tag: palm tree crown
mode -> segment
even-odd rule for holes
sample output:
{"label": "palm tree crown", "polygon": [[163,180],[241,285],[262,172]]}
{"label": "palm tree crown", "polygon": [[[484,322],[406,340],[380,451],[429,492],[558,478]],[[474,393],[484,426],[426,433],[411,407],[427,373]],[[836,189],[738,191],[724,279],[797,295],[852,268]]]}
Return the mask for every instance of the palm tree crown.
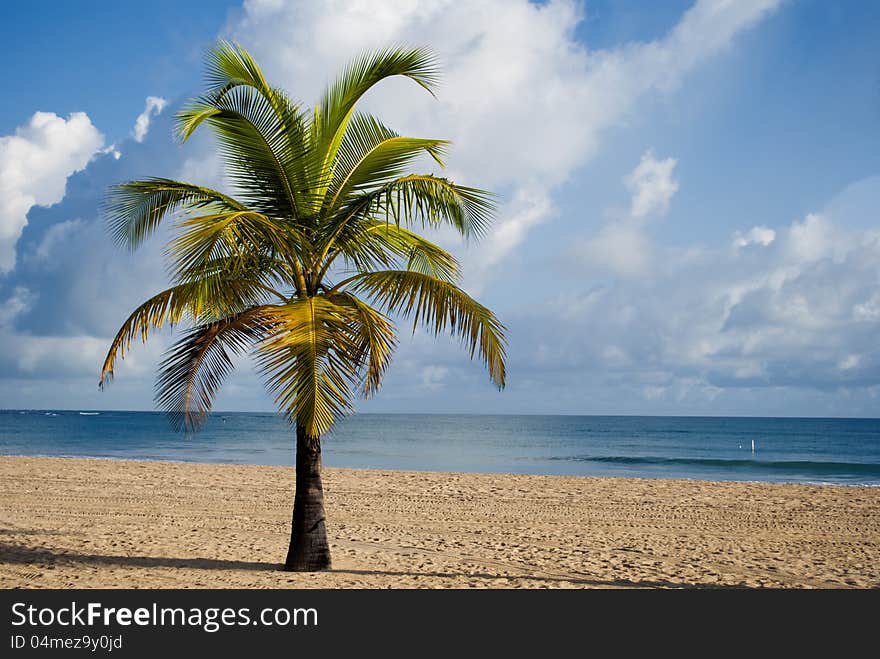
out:
{"label": "palm tree crown", "polygon": [[221,41],[208,56],[207,91],[177,114],[176,132],[184,142],[204,123],[214,130],[234,196],[190,183],[158,178],[127,182],[111,189],[106,210],[110,231],[119,243],[133,249],[142,243],[165,218],[173,218],[175,234],[167,248],[172,285],[133,310],[112,342],[101,373],[102,387],[112,378],[115,364],[137,337],[146,340],[150,329],[185,323],[191,326],[162,358],[155,399],[180,429],[194,429],[206,418],[218,388],[239,354],[252,352],[278,407],[309,438],[320,438],[342,414],[349,412],[358,389],[367,397],[379,388],[396,342],[394,315],[438,333],[450,331],[486,363],[492,381],[501,388],[505,382],[505,329],[492,312],[459,289],[459,264],[451,254],[413,230],[450,224],[465,238],[479,238],[489,227],[494,208],[491,194],[430,174],[411,174],[407,167],[425,153],[442,166],[446,140],[402,137],[371,115],[356,110],[357,101],[375,84],[391,76],[405,76],[431,92],[438,78],[434,57],[420,49],[387,49],[356,59],[324,93],[313,110],[304,110],[281,90],[268,84],[249,52],[237,45]]}

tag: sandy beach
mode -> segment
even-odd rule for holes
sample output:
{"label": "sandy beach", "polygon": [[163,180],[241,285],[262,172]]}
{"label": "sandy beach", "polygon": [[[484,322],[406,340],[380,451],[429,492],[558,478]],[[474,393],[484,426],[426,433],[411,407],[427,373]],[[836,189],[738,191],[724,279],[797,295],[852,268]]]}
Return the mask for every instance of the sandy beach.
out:
{"label": "sandy beach", "polygon": [[880,488],[634,479],[499,475],[326,469],[325,480],[328,526],[334,561],[332,572],[293,575],[279,570],[287,545],[294,476],[293,468],[49,458],[1,457],[0,472],[0,586],[32,588],[88,587],[219,588],[480,588],[721,587],[880,588]]}

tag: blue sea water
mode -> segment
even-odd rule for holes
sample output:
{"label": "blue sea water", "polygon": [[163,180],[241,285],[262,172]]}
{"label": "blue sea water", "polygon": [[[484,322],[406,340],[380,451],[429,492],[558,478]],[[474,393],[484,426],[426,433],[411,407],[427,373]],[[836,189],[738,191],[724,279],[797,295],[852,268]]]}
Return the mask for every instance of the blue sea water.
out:
{"label": "blue sea water", "polygon": [[[880,419],[753,418],[717,417],[399,415],[362,414],[343,420],[323,441],[326,466],[364,468],[567,475],[608,476],[871,485],[880,486]],[[164,414],[151,412],[6,411],[0,411],[0,455],[64,456],[279,465],[293,465],[295,437],[284,419],[267,413],[214,413],[200,433],[185,435],[172,431]]]}

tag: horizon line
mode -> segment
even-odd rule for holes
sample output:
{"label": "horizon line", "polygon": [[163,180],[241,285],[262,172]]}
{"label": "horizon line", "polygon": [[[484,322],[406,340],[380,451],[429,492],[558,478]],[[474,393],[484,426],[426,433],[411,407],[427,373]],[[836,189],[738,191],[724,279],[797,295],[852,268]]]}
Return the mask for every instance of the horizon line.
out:
{"label": "horizon line", "polygon": [[[567,413],[563,412],[545,413],[540,412],[522,413],[443,412],[442,412],[359,412],[341,417],[339,421],[356,416],[458,416],[491,417],[503,416],[520,417],[524,416],[577,417],[690,418],[790,419],[829,420],[880,420],[880,417],[854,416],[809,416],[787,415],[772,416],[743,414],[655,414],[619,413]],[[53,412],[142,413],[163,415],[168,413],[159,410],[117,409],[46,408],[0,408],[0,413],[15,412]],[[218,410],[207,413],[211,415],[238,414],[257,414],[283,416],[281,412],[273,411]]]}

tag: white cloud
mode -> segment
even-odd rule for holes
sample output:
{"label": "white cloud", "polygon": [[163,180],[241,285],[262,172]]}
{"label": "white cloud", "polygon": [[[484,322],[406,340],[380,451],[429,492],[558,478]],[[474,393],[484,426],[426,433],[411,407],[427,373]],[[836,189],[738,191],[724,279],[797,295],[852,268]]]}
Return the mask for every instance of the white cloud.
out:
{"label": "white cloud", "polygon": [[190,156],[180,165],[177,172],[173,177],[178,180],[194,183],[221,191],[234,192],[228,188],[223,169],[223,163],[216,150],[212,149],[206,153]]}
{"label": "white cloud", "polygon": [[112,155],[115,160],[119,160],[122,154],[118,149],[115,143],[100,150],[100,153],[104,154],[108,154]]}
{"label": "white cloud", "polygon": [[797,261],[814,261],[829,256],[840,255],[842,249],[846,249],[846,245],[841,243],[838,230],[829,219],[820,214],[811,213],[806,216],[802,222],[796,223],[792,226],[790,239],[787,245],[788,252],[791,258]]}
{"label": "white cloud", "polygon": [[842,370],[849,370],[857,367],[861,361],[859,355],[849,354],[839,362],[839,368]]}
{"label": "white cloud", "polygon": [[[522,319],[526,328],[519,340],[530,356],[520,368],[583,373],[586,378],[635,387],[648,399],[656,398],[673,386],[707,402],[734,389],[781,387],[793,390],[876,386],[880,381],[880,353],[875,342],[880,328],[880,232],[873,228],[852,230],[845,227],[860,224],[861,218],[839,217],[832,220],[826,211],[811,214],[775,231],[760,226],[741,235],[746,244],[762,244],[762,249],[746,250],[704,247],[686,252],[649,244],[641,246],[656,253],[649,276],[622,278],[594,286],[580,297],[561,292],[547,306]],[[606,257],[605,268],[615,274],[627,267]],[[584,265],[584,274],[596,274],[596,262]],[[595,242],[597,256],[604,237],[601,233]],[[555,327],[553,336],[546,333],[546,327]],[[547,322],[555,316],[565,322]],[[527,320],[538,312],[541,319]]]}
{"label": "white cloud", "polygon": [[446,366],[433,365],[429,365],[421,368],[421,388],[426,390],[435,392],[441,390],[445,385],[449,370]]}
{"label": "white cloud", "polygon": [[34,254],[36,258],[46,262],[43,267],[51,267],[51,260],[53,251],[57,249],[59,245],[63,246],[73,233],[77,232],[82,226],[83,222],[80,220],[68,220],[53,225],[47,230]]}
{"label": "white cloud", "polygon": [[853,319],[858,320],[869,321],[880,320],[880,292],[877,292],[872,295],[864,302],[857,304],[853,307]]}
{"label": "white cloud", "polygon": [[546,190],[540,186],[524,186],[515,190],[512,198],[505,206],[505,221],[497,224],[492,232],[491,240],[474,247],[474,257],[469,262],[471,278],[470,288],[476,295],[481,291],[484,280],[483,275],[499,264],[524,238],[531,228],[552,218],[556,211],[551,199]]}
{"label": "white cloud", "polygon": [[11,296],[5,300],[0,305],[0,328],[5,328],[11,326],[17,317],[30,309],[37,296],[24,286],[17,286],[12,292]]}
{"label": "white cloud", "polygon": [[[189,172],[196,181],[212,183],[217,170],[208,159],[200,159],[193,149],[153,149],[162,137],[152,130],[141,147],[128,141],[130,156],[114,162],[113,146],[102,150],[98,141],[94,146],[96,155],[87,167],[87,175],[73,177],[53,192],[58,202],[43,213],[17,245],[18,267],[6,278],[0,279],[0,397],[9,406],[34,407],[53,399],[63,405],[83,405],[87,408],[139,408],[151,406],[153,378],[162,353],[173,339],[168,332],[151,333],[148,345],[137,343],[119,366],[117,382],[103,394],[96,388],[100,368],[115,332],[136,305],[167,286],[167,276],[163,267],[163,248],[168,236],[167,223],[134,254],[115,246],[98,211],[108,184],[146,174],[175,176],[175,172]],[[255,399],[261,390],[253,377],[248,378],[250,392],[241,399]]]}
{"label": "white cloud", "polygon": [[16,332],[14,325],[17,319],[31,309],[39,296],[25,286],[17,286],[9,297],[0,304],[0,341],[4,347],[0,359],[0,371],[11,372],[26,376],[37,374],[61,376],[93,374],[103,358],[101,350],[106,352],[107,340],[86,336],[53,337],[32,335]]}
{"label": "white cloud", "polygon": [[161,97],[149,96],[146,98],[144,111],[138,116],[132,129],[132,136],[136,142],[142,142],[146,136],[153,116],[158,116],[163,111],[167,104],[167,100]]}
{"label": "white cloud", "polygon": [[[339,67],[359,52],[396,43],[424,45],[437,49],[445,66],[443,83],[436,101],[404,81],[394,82],[365,100],[393,126],[406,133],[452,138],[451,175],[467,184],[511,189],[494,231],[472,261],[465,260],[466,271],[482,280],[488,274],[485,262],[498,263],[524,240],[530,229],[552,215],[552,191],[596,154],[604,130],[622,123],[644,95],[674,89],[689,72],[730,44],[735,35],[757,23],[780,3],[776,0],[699,0],[667,35],[655,41],[628,44],[612,50],[590,50],[575,38],[575,29],[583,14],[571,0],[554,0],[541,4],[518,0],[428,0],[421,2],[338,2],[285,3],[275,0],[247,0],[242,17],[229,26],[229,34],[250,49],[267,70],[269,77],[309,104]],[[543,201],[522,205],[523,197]]]}
{"label": "white cloud", "polygon": [[671,199],[677,191],[679,186],[678,181],[673,178],[673,173],[677,160],[673,158],[658,160],[654,157],[653,151],[649,150],[642,155],[639,165],[626,177],[625,182],[632,195],[630,214],[633,219],[645,218],[651,215],[666,213]]}
{"label": "white cloud", "polygon": [[591,270],[606,271],[620,277],[638,277],[649,271],[652,262],[653,246],[641,228],[625,221],[606,224],[595,237],[576,247],[576,256]]}
{"label": "white cloud", "polygon": [[[555,190],[596,155],[607,130],[625,124],[650,96],[667,92],[775,6],[777,1],[699,1],[669,33],[653,42],[633,43],[610,50],[591,50],[574,38],[581,10],[574,2],[555,0],[541,4],[524,1],[484,0],[361,3],[329,1],[308,3],[246,1],[244,14],[230,26],[230,34],[254,52],[272,80],[309,104],[343,63],[361,50],[400,43],[437,47],[446,74],[436,101],[406,81],[394,81],[367,97],[367,105],[404,133],[453,138],[449,176],[467,184],[489,187],[503,194],[504,203],[492,236],[466,257],[472,289],[506,261],[535,228],[556,214]],[[512,389],[528,390],[524,404],[533,405],[535,386],[549,399],[555,378],[543,378],[541,370],[558,369],[579,382],[557,401],[569,411],[584,403],[583,374],[600,379],[589,363],[659,399],[719,395],[710,366],[716,359],[722,370],[729,364],[718,356],[737,346],[718,339],[719,326],[735,315],[727,332],[740,334],[741,355],[730,361],[730,373],[752,377],[777,373],[765,358],[767,336],[784,330],[777,326],[748,335],[745,308],[770,317],[785,305],[771,294],[808,266],[774,242],[767,250],[726,251],[722,275],[714,273],[708,251],[676,252],[671,259],[643,233],[637,233],[638,247],[618,252],[620,272],[658,271],[657,285],[629,279],[582,294],[562,295],[556,309],[566,322],[542,326],[534,340],[510,317]],[[76,225],[81,210],[55,215],[64,227],[33,244],[32,257],[65,261],[51,273],[59,282],[66,272],[76,273],[65,286],[62,301],[78,313],[63,313],[64,327],[37,322],[51,310],[52,286],[38,282],[7,297],[0,363],[11,378],[49,388],[68,377],[66,400],[80,400],[84,381],[95,396],[94,382],[110,336],[132,306],[152,292],[161,273],[161,236],[142,252],[80,262],[76,245],[94,246],[107,238],[95,218]],[[453,341],[436,341],[420,334],[403,345],[379,401],[416,400],[427,389],[444,387],[443,401],[466,395],[466,407],[497,400],[494,391]],[[145,406],[159,354],[168,342],[164,334],[132,352],[119,367],[126,372],[96,404],[113,406],[128,385],[137,388],[127,407]],[[861,289],[845,295],[838,312],[870,333],[880,315],[880,301]],[[222,175],[214,159],[198,152],[183,164],[177,155],[165,173],[222,186]],[[652,189],[644,218],[660,216],[670,204],[674,167]],[[846,365],[849,354],[861,359],[845,373],[855,378],[873,363],[870,349],[857,342],[828,360],[830,366]],[[149,101],[132,134],[150,141],[149,120],[163,110]],[[790,294],[789,304],[808,310],[817,303],[808,290]],[[775,265],[751,268],[752,251],[776,255]],[[258,388],[249,385],[225,409],[240,408]],[[528,350],[541,350],[541,363],[530,370]],[[626,233],[608,225],[609,239],[626,240]],[[693,277],[699,285],[687,291],[679,277]],[[672,313],[664,314],[662,304],[669,289]],[[762,291],[771,297],[769,307],[757,303]],[[101,305],[95,297],[95,281],[101,281]],[[825,266],[823,258],[808,267]],[[422,359],[429,349],[432,364]]]}
{"label": "white cloud", "polygon": [[645,224],[648,219],[666,214],[672,198],[680,186],[672,174],[678,160],[672,158],[657,160],[649,148],[642,156],[636,168],[624,178],[624,183],[632,194],[628,215],[609,222],[601,228],[596,236],[574,247],[575,256],[592,270],[604,271],[622,277],[640,277],[650,270],[653,258],[653,246],[645,230]]}
{"label": "white cloud", "polygon": [[738,232],[734,233],[733,246],[738,249],[752,245],[759,245],[765,247],[769,246],[776,239],[776,232],[772,229],[762,226],[755,226],[744,234]]}
{"label": "white cloud", "polygon": [[60,375],[83,375],[96,372],[100,367],[107,350],[106,340],[84,336],[54,337],[40,337],[16,336],[11,342],[16,348],[14,360],[20,373],[28,375],[43,373],[54,373]]}
{"label": "white cloud", "polygon": [[27,222],[27,215],[32,206],[52,206],[64,197],[67,178],[74,172],[82,170],[103,144],[104,139],[84,112],[72,113],[67,120],[49,112],[36,112],[25,126],[19,127],[14,134],[0,137],[0,274],[14,268],[16,260],[15,246]]}

